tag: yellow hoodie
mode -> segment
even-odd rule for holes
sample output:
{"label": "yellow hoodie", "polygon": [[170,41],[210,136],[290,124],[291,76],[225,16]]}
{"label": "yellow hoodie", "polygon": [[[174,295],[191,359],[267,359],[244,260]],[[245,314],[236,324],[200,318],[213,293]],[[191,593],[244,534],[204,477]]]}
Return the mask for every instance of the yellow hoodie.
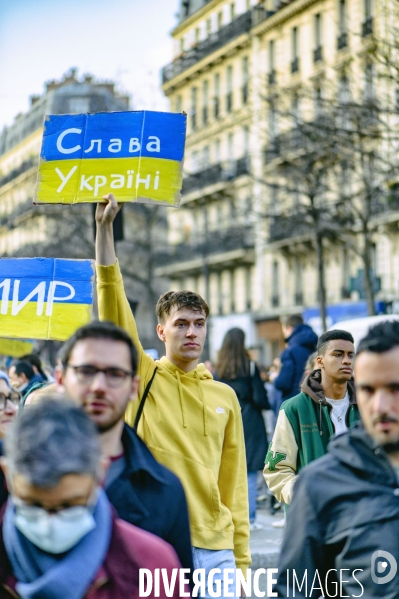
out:
{"label": "yellow hoodie", "polygon": [[[213,380],[212,376],[202,363],[188,373],[181,370],[164,357],[156,361],[145,354],[139,340],[135,321],[126,298],[119,266],[117,261],[114,265],[106,267],[97,265],[97,282],[100,319],[112,321],[126,330],[132,338],[139,352],[139,373],[140,380],[139,401],[157,365],[157,370],[139,423],[138,432],[157,460],[169,468],[180,478],[186,494],[190,517],[192,544],[197,547],[214,550],[233,549],[237,567],[245,572],[250,563],[248,501],[245,450],[240,406],[233,390],[228,386]],[[126,415],[127,424],[133,425],[140,401],[130,403]]]}

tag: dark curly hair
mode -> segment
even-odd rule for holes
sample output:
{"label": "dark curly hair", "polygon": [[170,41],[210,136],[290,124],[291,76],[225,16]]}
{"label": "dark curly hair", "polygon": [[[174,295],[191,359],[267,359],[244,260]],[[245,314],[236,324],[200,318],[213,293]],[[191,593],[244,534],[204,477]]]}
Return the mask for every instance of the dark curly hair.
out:
{"label": "dark curly hair", "polygon": [[186,290],[180,291],[170,291],[163,294],[159,299],[156,306],[156,312],[159,322],[163,322],[166,315],[170,314],[173,308],[179,310],[186,308],[192,311],[204,314],[206,319],[209,315],[209,308],[206,302],[199,294]]}

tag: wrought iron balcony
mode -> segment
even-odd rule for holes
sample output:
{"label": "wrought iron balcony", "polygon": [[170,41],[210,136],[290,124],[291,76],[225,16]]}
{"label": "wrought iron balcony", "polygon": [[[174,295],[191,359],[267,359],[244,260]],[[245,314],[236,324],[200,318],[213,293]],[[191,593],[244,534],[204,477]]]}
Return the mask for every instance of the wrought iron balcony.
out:
{"label": "wrought iron balcony", "polygon": [[323,59],[322,53],[323,54],[322,50],[322,46],[318,46],[318,47],[314,49],[313,54],[313,59],[314,63],[324,60]]}
{"label": "wrought iron balcony", "polygon": [[162,80],[164,84],[168,82],[198,62],[205,57],[219,49],[238,36],[249,31],[252,25],[252,11],[249,11],[239,16],[230,23],[209,36],[207,39],[200,42],[193,48],[183,53],[184,54],[162,69]]}
{"label": "wrought iron balcony", "polygon": [[212,165],[194,174],[186,176],[183,180],[183,193],[187,193],[200,188],[223,181],[227,181],[250,172],[249,157],[245,156],[240,159]]}
{"label": "wrought iron balcony", "polygon": [[369,16],[362,24],[362,37],[365,37],[373,33],[373,17]]}
{"label": "wrought iron balcony", "polygon": [[299,71],[299,59],[297,56],[296,58],[292,60],[291,65],[291,73],[293,74]]}
{"label": "wrought iron balcony", "polygon": [[0,187],[6,184],[14,179],[31,168],[38,165],[38,157],[30,157],[21,164],[21,165],[15,168],[3,176],[0,176]]}
{"label": "wrought iron balcony", "polygon": [[348,35],[346,31],[344,31],[340,33],[337,38],[337,50],[340,50],[347,47],[348,45]]}
{"label": "wrought iron balcony", "polygon": [[278,241],[291,238],[299,235],[303,235],[312,231],[311,225],[306,222],[304,213],[292,212],[291,214],[285,215],[276,215],[270,219],[269,234],[269,242]]}
{"label": "wrought iron balcony", "polygon": [[217,230],[217,234],[213,231],[209,231],[208,236],[201,235],[191,242],[186,242],[170,246],[165,250],[156,256],[156,264],[160,266],[164,266],[172,263],[183,262],[200,258],[204,259],[208,256],[219,254],[240,249],[252,249],[254,246],[254,233],[252,225],[244,225],[242,226],[235,226]]}

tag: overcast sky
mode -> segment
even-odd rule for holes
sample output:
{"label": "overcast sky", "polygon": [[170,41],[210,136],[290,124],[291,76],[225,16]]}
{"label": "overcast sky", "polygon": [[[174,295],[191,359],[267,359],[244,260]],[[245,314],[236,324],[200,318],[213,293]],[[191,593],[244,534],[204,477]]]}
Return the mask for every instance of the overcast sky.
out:
{"label": "overcast sky", "polygon": [[99,79],[110,79],[116,82],[120,91],[131,94],[133,108],[162,110],[168,106],[160,88],[160,68],[172,60],[172,42],[170,32],[177,22],[176,15],[180,0],[0,0],[0,132],[4,125],[10,125],[17,113],[27,111],[29,107],[29,95],[42,94],[44,81],[58,79],[72,67],[78,67],[78,76],[89,72]]}

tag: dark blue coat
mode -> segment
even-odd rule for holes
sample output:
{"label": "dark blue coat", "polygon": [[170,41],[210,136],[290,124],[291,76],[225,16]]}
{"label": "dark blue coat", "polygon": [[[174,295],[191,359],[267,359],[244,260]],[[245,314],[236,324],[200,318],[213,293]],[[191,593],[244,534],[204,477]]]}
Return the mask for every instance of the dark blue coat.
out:
{"label": "dark blue coat", "polygon": [[262,411],[270,409],[266,390],[256,365],[253,376],[245,376],[234,379],[218,379],[216,374],[215,378],[228,385],[234,389],[240,404],[243,424],[247,466],[247,471],[251,472],[263,469],[268,444],[266,431]]}
{"label": "dark blue coat", "polygon": [[183,567],[193,570],[193,566],[188,511],[185,495],[181,482],[175,475],[164,466],[157,462],[147,447],[131,427],[125,424],[122,439],[126,468],[122,474],[105,490],[110,501],[115,508],[120,518],[165,540],[174,548]]}
{"label": "dark blue coat", "polygon": [[[2,506],[5,502],[7,498],[8,493],[7,491],[5,478],[2,470],[0,467],[0,511]],[[2,441],[0,441],[0,457],[1,455],[2,457],[3,453]]]}
{"label": "dark blue coat", "polygon": [[278,376],[274,381],[275,388],[282,392],[282,402],[300,393],[300,384],[302,380],[307,359],[316,350],[318,337],[308,325],[303,324],[296,327],[291,335],[287,340],[287,346],[281,355],[281,370]]}

